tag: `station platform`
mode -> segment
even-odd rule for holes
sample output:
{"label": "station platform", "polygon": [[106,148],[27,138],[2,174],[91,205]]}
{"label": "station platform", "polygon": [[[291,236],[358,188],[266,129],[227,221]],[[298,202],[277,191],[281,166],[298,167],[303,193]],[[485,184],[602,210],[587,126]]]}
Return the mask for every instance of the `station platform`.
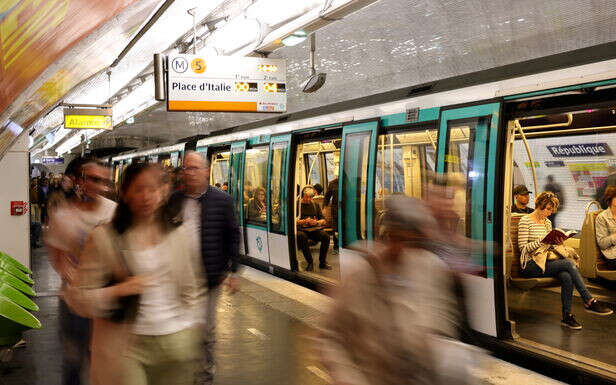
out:
{"label": "station platform", "polygon": [[[223,293],[218,310],[217,377],[215,383],[221,385],[253,384],[258,385],[312,385],[331,384],[332,382],[314,352],[311,337],[315,336],[320,320],[332,300],[327,296],[245,266],[241,272],[240,289],[236,294]],[[37,314],[43,325],[43,329],[26,332],[24,346],[15,350],[13,358],[10,362],[0,364],[0,385],[61,385],[61,361],[62,353],[58,333],[58,292],[60,281],[48,262],[44,249],[33,250],[32,259],[36,290],[39,295],[36,301],[41,309]],[[476,373],[481,385],[522,384],[551,385],[559,382],[495,358],[489,358],[484,369]]]}

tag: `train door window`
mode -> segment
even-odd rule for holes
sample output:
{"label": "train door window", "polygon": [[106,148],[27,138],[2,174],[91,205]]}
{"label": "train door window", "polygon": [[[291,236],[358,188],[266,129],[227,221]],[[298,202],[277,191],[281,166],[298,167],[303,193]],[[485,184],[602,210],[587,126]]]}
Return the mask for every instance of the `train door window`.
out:
{"label": "train door window", "polygon": [[246,151],[245,165],[244,172],[244,184],[243,195],[244,213],[245,219],[249,222],[261,224],[265,225],[267,220],[267,204],[266,199],[267,173],[267,169],[269,153],[269,146],[265,146],[248,149]]}
{"label": "train door window", "polygon": [[[349,207],[348,213],[355,213],[349,217],[345,217],[345,221],[343,235],[343,245],[348,245],[358,240],[363,240],[367,239],[366,215],[367,211],[367,202],[368,162],[369,158],[371,133],[367,132],[354,133],[347,134],[346,138],[345,159],[343,169],[343,186],[345,207]],[[351,209],[350,205],[356,205],[356,210]],[[359,216],[354,214],[359,212]]]}
{"label": "train door window", "polygon": [[323,186],[327,189],[330,182],[334,180],[338,177],[340,156],[339,152],[328,152],[324,154],[325,158],[325,165],[327,181]]}
{"label": "train door window", "polygon": [[474,139],[474,128],[480,124],[485,124],[486,118],[475,118],[470,120],[448,122],[448,136],[445,159],[445,170],[448,176],[447,183],[452,189],[454,196],[454,209],[457,215],[457,223],[451,225],[458,233],[470,237],[471,235],[470,226],[468,218],[470,218],[469,212],[472,208],[472,197],[469,191],[470,187],[467,183],[467,179],[474,179],[473,173],[468,171],[471,164],[471,160],[470,156],[471,152],[470,146]]}
{"label": "train door window", "polygon": [[214,186],[218,187],[226,191],[228,187],[229,169],[229,159],[230,151],[220,151],[214,153],[211,158],[210,175],[210,184]]}
{"label": "train door window", "polygon": [[[295,183],[295,196],[294,203],[296,218],[296,252],[297,260],[292,261],[292,266],[304,274],[334,282],[339,279],[339,257],[335,247],[337,243],[337,197],[333,197],[334,202],[325,203],[323,196],[318,196],[314,188],[306,188],[318,184],[326,187],[329,175],[334,179],[338,171],[328,170],[338,164],[340,156],[340,137],[331,139],[311,140],[299,144],[297,148]],[[313,219],[319,223],[306,223],[307,218]],[[308,264],[310,260],[314,261],[312,266]]]}
{"label": "train door window", "polygon": [[281,211],[283,196],[283,191],[284,187],[282,184],[284,169],[284,162],[287,157],[288,145],[287,141],[273,144],[271,178],[270,183],[271,195],[270,204],[271,226],[271,230],[278,233],[283,232],[285,228],[284,224],[285,216]]}
{"label": "train door window", "polygon": [[419,131],[418,130],[383,134],[378,137],[377,145],[375,191],[375,234],[379,234],[377,230],[381,227],[384,210],[384,200],[388,195],[401,194],[420,199],[425,198],[426,188],[430,174],[435,171],[435,153],[437,133],[436,126],[428,129]]}

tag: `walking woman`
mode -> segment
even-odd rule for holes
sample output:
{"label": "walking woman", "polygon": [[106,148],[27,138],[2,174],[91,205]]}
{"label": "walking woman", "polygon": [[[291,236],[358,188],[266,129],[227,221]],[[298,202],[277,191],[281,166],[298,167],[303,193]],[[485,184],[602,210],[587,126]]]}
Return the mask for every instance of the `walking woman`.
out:
{"label": "walking woman", "polygon": [[164,188],[161,171],[156,165],[137,163],[126,168],[120,190],[120,202],[111,223],[95,228],[86,243],[78,275],[78,286],[71,295],[74,308],[84,315],[93,319],[91,354],[91,381],[93,385],[145,385],[158,384],[193,385],[196,365],[200,359],[200,345],[204,316],[201,312],[205,307],[203,302],[204,286],[203,277],[184,228],[179,221],[167,217],[163,198]]}
{"label": "walking woman", "polygon": [[573,292],[574,285],[584,302],[584,307],[586,311],[599,315],[610,315],[614,311],[599,304],[597,300],[591,296],[574,262],[564,254],[575,254],[574,250],[561,245],[564,239],[560,239],[557,245],[552,245],[541,242],[552,229],[552,224],[548,217],[558,210],[559,200],[553,192],[543,192],[535,199],[535,210],[530,214],[524,215],[520,220],[518,230],[518,245],[521,251],[520,261],[523,275],[527,277],[556,277],[561,283],[562,318],[561,325],[573,329],[581,329],[582,327],[576,320],[571,312]]}

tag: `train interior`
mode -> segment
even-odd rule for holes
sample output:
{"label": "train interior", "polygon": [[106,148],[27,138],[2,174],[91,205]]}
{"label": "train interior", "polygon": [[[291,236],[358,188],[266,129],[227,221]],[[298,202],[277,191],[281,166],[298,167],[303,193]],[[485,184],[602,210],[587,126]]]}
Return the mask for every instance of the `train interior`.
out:
{"label": "train interior", "polygon": [[[337,185],[339,169],[341,140],[339,136],[337,137],[317,140],[311,139],[298,143],[295,162],[295,196],[293,200],[295,216],[298,219],[308,215],[302,209],[306,210],[307,205],[302,203],[303,195],[313,195],[312,202],[318,206],[318,210],[326,221],[326,225],[310,226],[296,226],[294,230],[296,241],[296,256],[298,271],[304,274],[329,281],[338,281],[340,277],[340,264],[337,243],[338,235],[336,219],[338,214],[332,214],[332,206],[336,212],[338,197],[338,190]],[[308,264],[302,249],[305,239],[298,237],[300,231],[307,235],[309,250],[314,262],[314,271],[306,271]],[[327,237],[329,244],[326,256],[326,263],[331,266],[331,270],[319,268],[320,248]],[[326,203],[325,197],[329,198]]]}
{"label": "train interior", "polygon": [[509,319],[514,322],[518,342],[588,366],[616,372],[616,335],[613,331],[615,315],[599,316],[585,312],[579,293],[574,289],[572,313],[583,327],[580,331],[561,326],[561,288],[559,280],[547,278],[526,278],[522,276],[517,241],[517,226],[522,214],[512,214],[511,209],[515,203],[511,193],[513,186],[523,184],[531,191],[529,206],[534,208],[534,198],[543,191],[552,191],[560,198],[560,207],[552,219],[555,228],[578,231],[575,236],[566,240],[565,244],[575,249],[580,257],[579,270],[588,289],[593,296],[611,308],[616,310],[616,272],[606,268],[595,239],[594,219],[601,208],[597,202],[609,174],[616,172],[616,110],[612,108],[591,109],[577,108],[563,113],[520,118],[509,121],[504,192],[504,247],[507,281],[507,298]]}

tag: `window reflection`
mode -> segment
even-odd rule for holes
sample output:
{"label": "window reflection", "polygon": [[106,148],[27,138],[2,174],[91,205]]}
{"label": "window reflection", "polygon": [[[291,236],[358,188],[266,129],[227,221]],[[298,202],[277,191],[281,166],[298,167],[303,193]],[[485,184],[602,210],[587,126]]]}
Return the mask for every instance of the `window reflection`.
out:
{"label": "window reflection", "polygon": [[251,222],[265,223],[267,219],[266,197],[267,175],[267,168],[269,151],[269,147],[265,146],[246,150],[246,156],[244,174],[244,191],[243,195],[244,213],[246,219]]}
{"label": "window reflection", "polygon": [[284,222],[280,219],[285,217],[281,211],[281,203],[283,200],[283,192],[282,179],[284,171],[284,159],[285,161],[288,145],[287,141],[273,144],[272,164],[271,179],[270,183],[271,193],[270,209],[271,215],[271,227],[273,232],[280,232],[284,231]]}

